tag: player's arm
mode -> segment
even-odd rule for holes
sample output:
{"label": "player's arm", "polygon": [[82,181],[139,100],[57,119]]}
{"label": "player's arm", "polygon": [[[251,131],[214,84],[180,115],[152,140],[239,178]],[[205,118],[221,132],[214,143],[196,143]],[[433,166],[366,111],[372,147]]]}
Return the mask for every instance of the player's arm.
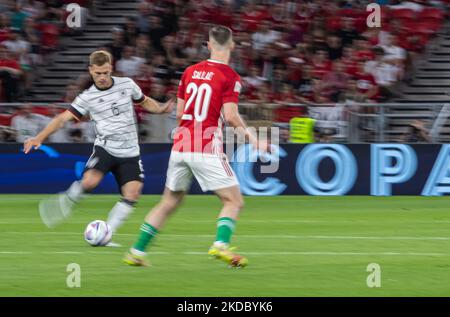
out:
{"label": "player's arm", "polygon": [[174,105],[174,100],[172,99],[163,104],[161,104],[155,100],[147,96],[144,96],[144,100],[137,104],[141,105],[146,111],[157,114],[168,113],[172,112]]}
{"label": "player's arm", "polygon": [[24,153],[27,154],[33,149],[38,149],[46,138],[59,129],[63,127],[65,123],[73,119],[78,119],[73,113],[66,109],[66,111],[58,115],[50,121],[46,127],[38,134],[34,137],[29,139],[24,142]]}
{"label": "player's arm", "polygon": [[176,117],[177,123],[179,124],[183,115],[184,110],[185,106],[185,100],[178,97],[177,100]]}
{"label": "player's arm", "polygon": [[238,105],[232,102],[228,102],[223,105],[224,117],[225,121],[231,126],[235,128],[238,133],[243,134],[250,144],[251,144],[257,149],[259,149],[265,152],[270,152],[270,145],[264,140],[258,140],[257,136],[254,135],[251,130],[249,130],[245,122],[240,115],[238,111]]}

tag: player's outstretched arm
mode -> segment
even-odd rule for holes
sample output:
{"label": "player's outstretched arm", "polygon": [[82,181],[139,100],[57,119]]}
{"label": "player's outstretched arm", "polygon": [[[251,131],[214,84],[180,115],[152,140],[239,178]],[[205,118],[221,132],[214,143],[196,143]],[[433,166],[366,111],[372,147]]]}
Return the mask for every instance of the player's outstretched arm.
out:
{"label": "player's outstretched arm", "polygon": [[58,115],[51,121],[49,123],[39,134],[32,138],[28,139],[24,142],[24,153],[27,154],[33,149],[38,149],[46,138],[57,130],[64,126],[65,122],[69,121],[75,117],[70,111],[66,110],[66,111]]}
{"label": "player's outstretched arm", "polygon": [[161,105],[155,100],[147,96],[146,96],[144,100],[140,104],[144,109],[151,113],[161,114],[162,113],[168,113],[172,112],[175,103],[173,99],[171,99],[165,103]]}
{"label": "player's outstretched arm", "polygon": [[231,103],[225,103],[223,107],[225,120],[228,124],[237,129],[238,133],[244,134],[249,143],[253,145],[257,149],[266,152],[270,152],[270,145],[264,140],[258,140],[257,136],[256,136],[248,129],[246,124],[240,115],[238,111],[238,107],[236,103],[229,102]]}

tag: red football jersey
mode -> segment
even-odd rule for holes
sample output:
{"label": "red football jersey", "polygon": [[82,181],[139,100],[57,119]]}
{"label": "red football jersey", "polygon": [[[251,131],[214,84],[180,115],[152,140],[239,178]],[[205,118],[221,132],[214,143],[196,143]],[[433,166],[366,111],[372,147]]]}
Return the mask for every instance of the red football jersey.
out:
{"label": "red football jersey", "polygon": [[178,129],[174,136],[174,144],[172,150],[180,152],[200,152],[214,154],[219,154],[223,152],[222,133],[222,127],[223,121],[222,108],[224,104],[229,102],[238,103],[239,96],[242,86],[240,77],[229,65],[210,59],[188,67],[184,72],[181,78],[178,90],[177,97],[184,100],[185,104],[182,117]]}

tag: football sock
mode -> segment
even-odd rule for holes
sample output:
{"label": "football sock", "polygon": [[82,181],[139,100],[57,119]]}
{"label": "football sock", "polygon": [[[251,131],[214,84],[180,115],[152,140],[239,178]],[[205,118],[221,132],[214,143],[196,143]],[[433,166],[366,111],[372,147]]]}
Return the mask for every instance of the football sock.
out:
{"label": "football sock", "polygon": [[135,201],[131,201],[124,198],[123,198],[118,202],[117,202],[113,208],[111,210],[108,216],[107,223],[110,226],[113,233],[113,235],[116,231],[118,229],[134,210],[134,206],[136,203]]}
{"label": "football sock", "polygon": [[234,219],[227,217],[223,217],[218,219],[217,225],[217,229],[216,242],[221,242],[225,244],[229,244],[232,235],[235,229],[235,226],[236,222]]}
{"label": "football sock", "polygon": [[134,245],[132,250],[131,251],[137,255],[142,255],[142,254],[146,249],[150,243],[153,238],[158,234],[158,230],[154,227],[147,223],[143,223],[140,229],[140,233],[137,241]]}
{"label": "football sock", "polygon": [[81,181],[74,181],[71,186],[67,189],[66,194],[69,199],[74,203],[78,203],[83,197],[83,195],[85,192],[85,191],[82,186]]}

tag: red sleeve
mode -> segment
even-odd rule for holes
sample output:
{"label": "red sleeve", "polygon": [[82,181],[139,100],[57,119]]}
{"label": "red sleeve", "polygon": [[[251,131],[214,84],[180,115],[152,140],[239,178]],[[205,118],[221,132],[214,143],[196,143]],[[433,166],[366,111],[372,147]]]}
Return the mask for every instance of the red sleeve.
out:
{"label": "red sleeve", "polygon": [[179,83],[177,95],[177,98],[183,99],[183,100],[185,99],[184,94],[185,96],[185,82],[184,84],[185,75],[186,71],[185,71],[182,76]]}
{"label": "red sleeve", "polygon": [[239,76],[234,76],[236,77],[232,77],[232,79],[228,81],[223,93],[222,98],[222,104],[228,103],[229,102],[238,103],[239,99],[239,95],[241,91],[242,85],[241,80]]}

